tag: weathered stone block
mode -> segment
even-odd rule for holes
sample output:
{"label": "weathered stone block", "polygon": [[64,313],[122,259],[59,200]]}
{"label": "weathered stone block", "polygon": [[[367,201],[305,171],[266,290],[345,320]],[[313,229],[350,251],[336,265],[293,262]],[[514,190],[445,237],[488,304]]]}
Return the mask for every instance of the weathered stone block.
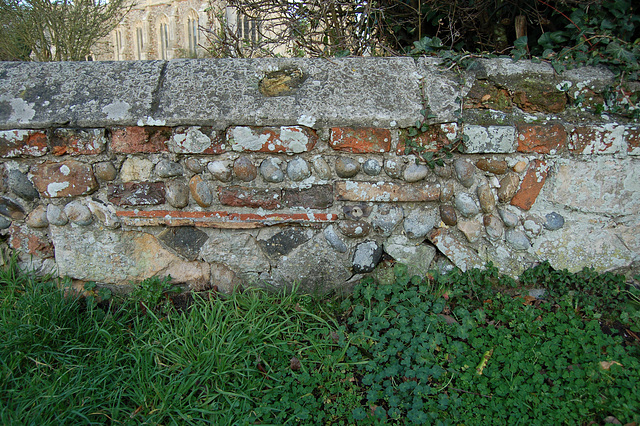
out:
{"label": "weathered stone block", "polygon": [[390,130],[378,128],[353,128],[335,127],[331,129],[331,138],[329,143],[333,150],[356,153],[381,153],[390,151],[391,141],[391,135]]}
{"label": "weathered stone block", "polygon": [[95,155],[103,152],[107,143],[104,129],[76,129],[58,128],[53,131],[51,135],[51,153],[58,156],[63,155]]}
{"label": "weathered stone block", "polygon": [[154,165],[148,158],[128,157],[123,163],[120,170],[120,179],[122,182],[141,181],[147,181],[151,179],[152,172]]}
{"label": "weathered stone block", "polygon": [[108,186],[108,201],[116,205],[123,206],[152,205],[158,205],[165,203],[165,187],[163,182],[145,182],[135,183],[131,182],[122,184]]}
{"label": "weathered stone block", "polygon": [[575,154],[613,154],[621,152],[627,152],[628,149],[625,140],[625,126],[614,123],[610,123],[600,126],[579,126],[573,129],[571,135],[569,148]]}
{"label": "weathered stone block", "polygon": [[463,133],[469,137],[468,141],[464,143],[466,153],[512,153],[516,151],[516,132],[514,127],[510,126],[483,126],[470,124],[464,126]]}
{"label": "weathered stone block", "polygon": [[288,207],[297,207],[317,209],[325,209],[331,207],[333,204],[333,186],[329,184],[323,185],[314,185],[309,188],[300,189],[292,188],[283,189],[282,202]]}
{"label": "weathered stone block", "polygon": [[193,127],[177,127],[174,131],[173,135],[168,141],[169,150],[174,153],[181,154],[207,154],[205,155],[220,154],[226,152],[226,148],[219,133],[209,127],[202,127],[197,126]]}
{"label": "weathered stone block", "polygon": [[518,136],[518,146],[517,150],[520,152],[534,152],[542,154],[554,154],[559,152],[567,145],[567,132],[561,124],[547,125],[517,124]]}
{"label": "weathered stone block", "polygon": [[546,162],[541,160],[534,160],[530,165],[528,170],[522,182],[518,191],[511,200],[511,204],[524,210],[529,210],[535,202],[539,193],[544,185],[548,172],[548,166]]}
{"label": "weathered stone block", "polygon": [[227,129],[227,140],[232,150],[240,152],[257,152],[278,153],[297,154],[310,151],[314,146],[318,138],[315,132],[311,129],[300,126],[270,127],[256,127],[236,126]]}
{"label": "weathered stone block", "polygon": [[134,127],[114,128],[112,131],[111,149],[115,152],[128,154],[133,153],[150,153],[165,152],[169,150],[167,144],[172,135],[172,130],[167,127],[146,127],[136,126]]}
{"label": "weathered stone block", "polygon": [[484,80],[476,80],[464,99],[464,108],[480,108],[504,111],[509,113],[512,109],[512,103],[509,92],[505,89],[496,87],[494,84]]}
{"label": "weathered stone block", "polygon": [[440,188],[439,184],[402,184],[390,182],[364,182],[340,181],[335,183],[335,190],[337,194],[337,199],[347,201],[398,202],[423,201],[438,201],[440,193]]}
{"label": "weathered stone block", "polygon": [[5,131],[0,131],[0,157],[11,158],[24,156],[39,157],[44,155],[48,152],[47,137],[44,131],[34,130],[7,130]]}
{"label": "weathered stone block", "polygon": [[218,187],[218,197],[221,204],[230,206],[241,207],[263,208],[269,210],[277,209],[281,207],[281,191],[276,189],[264,188],[254,188],[234,186],[228,187]]}
{"label": "weathered stone block", "polygon": [[42,196],[49,198],[79,196],[89,194],[95,191],[99,187],[93,173],[91,165],[72,160],[61,162],[62,163],[47,162],[33,166],[31,170],[33,177],[33,183]]}
{"label": "weathered stone block", "polygon": [[440,229],[434,229],[428,236],[429,241],[437,247],[453,264],[464,272],[473,268],[481,268],[484,266],[484,262],[472,248],[467,246],[454,238],[448,230],[439,228]]}

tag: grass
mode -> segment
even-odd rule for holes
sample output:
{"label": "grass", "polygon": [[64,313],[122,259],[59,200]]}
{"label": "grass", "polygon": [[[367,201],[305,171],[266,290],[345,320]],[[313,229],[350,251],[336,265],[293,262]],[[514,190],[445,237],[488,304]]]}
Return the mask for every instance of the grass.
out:
{"label": "grass", "polygon": [[547,287],[546,300],[521,297],[512,280],[500,277],[494,269],[442,276],[408,277],[406,266],[395,266],[396,283],[381,286],[369,278],[357,286],[353,294],[340,300],[251,290],[223,297],[214,293],[193,294],[187,308],[178,309],[164,295],[173,290],[168,281],[153,279],[141,284],[130,299],[100,301],[65,291],[65,284],[17,270],[14,261],[0,273],[0,424],[13,424],[418,424],[601,424],[612,417],[624,423],[640,422],[640,350],[637,290],[625,283],[623,277],[586,271],[578,275],[550,269],[546,264],[521,276],[522,285]]}

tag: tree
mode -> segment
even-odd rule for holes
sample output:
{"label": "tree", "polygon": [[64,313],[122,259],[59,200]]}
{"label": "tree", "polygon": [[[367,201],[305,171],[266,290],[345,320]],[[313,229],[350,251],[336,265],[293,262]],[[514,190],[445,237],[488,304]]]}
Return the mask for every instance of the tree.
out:
{"label": "tree", "polygon": [[131,0],[0,0],[0,58],[6,60],[28,60],[47,61],[84,60],[89,56],[99,40],[108,35],[131,9],[133,5]]}

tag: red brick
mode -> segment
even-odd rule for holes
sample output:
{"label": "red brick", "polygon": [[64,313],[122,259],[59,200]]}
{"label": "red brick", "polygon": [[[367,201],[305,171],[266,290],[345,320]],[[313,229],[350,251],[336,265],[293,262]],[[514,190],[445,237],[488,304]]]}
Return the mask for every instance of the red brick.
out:
{"label": "red brick", "polygon": [[563,126],[559,124],[545,125],[517,124],[518,138],[518,146],[517,151],[522,152],[533,152],[543,154],[547,154],[553,151],[556,153],[559,152],[566,146],[568,134]]}
{"label": "red brick", "polygon": [[165,187],[163,182],[142,182],[138,183],[130,182],[121,184],[108,186],[108,199],[111,203],[122,206],[153,205],[163,204],[165,201]]}
{"label": "red brick", "polygon": [[177,127],[174,131],[172,139],[169,143],[172,152],[180,154],[202,154],[206,155],[219,154],[226,152],[222,138],[218,132],[209,127]]}
{"label": "red brick", "polygon": [[341,181],[335,183],[335,188],[338,200],[352,201],[379,202],[389,202],[438,201],[440,194],[440,189],[439,185],[433,184],[404,184],[389,182],[363,182]]}
{"label": "red brick", "polygon": [[0,157],[9,158],[24,156],[40,157],[46,154],[48,150],[47,141],[47,137],[44,131],[32,130],[8,130],[4,131],[0,131]]}
{"label": "red brick", "polygon": [[[412,149],[407,151],[407,140],[411,141],[410,146],[415,145],[424,148],[424,151],[428,151],[435,152],[451,142],[447,136],[442,126],[446,125],[430,125],[426,132],[425,132],[413,137],[408,136],[405,131],[400,134],[400,140],[397,147],[396,154],[401,155],[412,154],[416,154],[416,151]],[[449,132],[455,133],[457,129],[449,129]]]}
{"label": "red brick", "polygon": [[631,128],[627,128],[625,133],[625,137],[627,144],[627,150],[629,155],[640,155],[640,128],[636,127]]}
{"label": "red brick", "polygon": [[226,135],[228,141],[233,151],[246,152],[284,153],[291,154],[301,153],[310,151],[315,145],[318,139],[316,132],[309,128],[298,126],[272,127],[259,127],[237,126],[228,129]]}
{"label": "red brick", "polygon": [[116,128],[112,129],[111,149],[115,152],[120,153],[149,153],[164,152],[168,151],[167,144],[172,135],[171,129],[167,127],[145,127],[133,126],[135,127]]}
{"label": "red brick", "polygon": [[70,197],[89,194],[98,189],[98,184],[94,176],[91,165],[73,160],[62,162],[47,162],[36,165],[32,168],[33,180],[34,185],[41,195],[48,198]]}
{"label": "red brick", "polygon": [[579,126],[573,129],[570,140],[569,148],[573,154],[614,154],[628,149],[623,148],[625,144],[624,137],[624,127],[620,125],[610,124],[600,126]]}
{"label": "red brick", "polygon": [[261,208],[269,210],[277,209],[281,207],[281,191],[267,188],[254,188],[235,186],[229,187],[218,187],[218,196],[221,204],[236,207],[244,207]]}
{"label": "red brick", "polygon": [[336,127],[331,129],[331,136],[330,145],[334,150],[355,153],[380,153],[389,151],[391,144],[391,133],[389,129],[373,128],[350,128]]}
{"label": "red brick", "polygon": [[250,213],[237,213],[225,211],[197,212],[159,210],[149,211],[117,211],[116,215],[121,219],[123,224],[129,226],[193,226],[217,228],[248,229],[281,224],[292,223],[303,225],[313,225],[326,222],[335,222],[338,218],[337,214],[327,213],[316,213],[312,214],[302,213],[270,213],[266,214]]}
{"label": "red brick", "polygon": [[93,155],[103,153],[106,142],[105,133],[104,129],[57,129],[53,131],[51,139],[51,150],[52,154],[58,156],[67,154],[70,155]]}
{"label": "red brick", "polygon": [[511,200],[511,204],[524,210],[529,210],[535,202],[545,182],[548,172],[548,164],[544,161],[538,160],[534,160],[530,165],[528,170],[522,182],[518,191]]}
{"label": "red brick", "polygon": [[288,207],[300,207],[316,209],[325,209],[331,207],[333,204],[333,186],[329,184],[324,185],[313,185],[311,188],[301,189],[292,188],[283,190],[283,202]]}

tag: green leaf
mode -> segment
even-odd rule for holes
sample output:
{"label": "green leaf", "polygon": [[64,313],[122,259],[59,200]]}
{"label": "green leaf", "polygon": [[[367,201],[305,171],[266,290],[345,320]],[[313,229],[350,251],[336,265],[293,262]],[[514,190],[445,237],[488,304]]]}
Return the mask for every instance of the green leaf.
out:
{"label": "green leaf", "polygon": [[518,49],[526,49],[528,45],[528,37],[525,35],[526,36],[522,36],[515,40],[514,45],[515,48]]}

